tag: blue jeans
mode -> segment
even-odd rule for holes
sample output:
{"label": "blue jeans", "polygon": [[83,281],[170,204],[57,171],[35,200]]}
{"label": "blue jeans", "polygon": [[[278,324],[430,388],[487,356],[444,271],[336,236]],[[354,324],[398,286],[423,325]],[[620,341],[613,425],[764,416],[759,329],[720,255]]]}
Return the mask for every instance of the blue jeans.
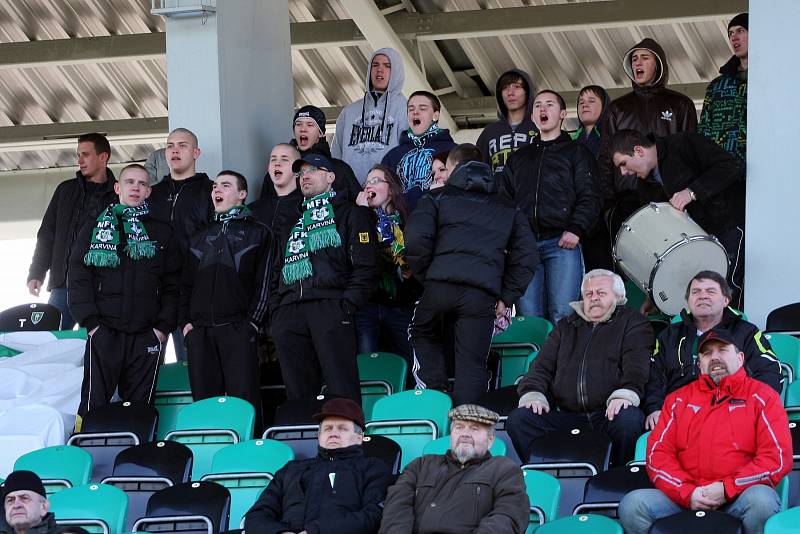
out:
{"label": "blue jeans", "polygon": [[61,330],[72,330],[76,322],[71,315],[69,309],[67,287],[51,288],[48,303],[56,307],[61,313]]}
{"label": "blue jeans", "polygon": [[358,309],[355,315],[355,319],[358,348],[359,353],[372,353],[382,349],[402,356],[409,364],[408,369],[411,369],[411,348],[408,338],[408,331],[413,311],[400,307],[393,307],[370,302]]}
{"label": "blue jeans", "polygon": [[[627,494],[620,503],[619,512],[619,517],[626,534],[646,534],[654,522],[662,518],[681,512],[683,508],[674,502],[658,489],[640,489]],[[762,534],[767,519],[781,510],[780,500],[774,489],[765,485],[754,485],[749,487],[734,500],[721,506],[718,510],[738,518],[742,521],[745,534]]]}
{"label": "blue jeans", "polygon": [[558,246],[559,237],[537,242],[537,246],[541,262],[526,290],[516,304],[518,314],[525,316],[533,316],[546,317],[554,324],[564,317],[571,314],[570,302],[580,300],[580,286],[584,272],[582,250],[580,245],[573,249],[565,249]]}

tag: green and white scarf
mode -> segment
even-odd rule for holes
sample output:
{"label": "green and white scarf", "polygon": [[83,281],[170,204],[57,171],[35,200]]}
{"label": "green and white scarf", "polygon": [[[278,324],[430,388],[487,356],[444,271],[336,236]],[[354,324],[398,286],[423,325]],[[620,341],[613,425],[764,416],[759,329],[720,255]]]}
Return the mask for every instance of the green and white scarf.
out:
{"label": "green and white scarf", "polygon": [[127,243],[124,250],[131,259],[152,258],[155,254],[155,243],[151,241],[145,228],[139,218],[148,214],[149,210],[148,205],[144,203],[137,207],[131,207],[121,204],[112,204],[97,218],[97,222],[92,234],[91,242],[88,251],[84,257],[84,263],[89,266],[117,268],[120,263],[118,248],[121,242],[118,226],[121,219]]}
{"label": "green and white scarf", "polygon": [[247,207],[243,205],[238,205],[231,208],[224,212],[214,212],[211,219],[215,222],[226,222],[232,219],[239,217],[245,217],[252,214],[251,210]]}
{"label": "green and white scarf", "polygon": [[291,230],[285,252],[284,265],[282,271],[284,282],[290,284],[309,277],[313,274],[309,253],[331,247],[341,247],[341,238],[336,228],[334,210],[330,201],[335,195],[335,191],[326,192],[303,201],[304,213]]}

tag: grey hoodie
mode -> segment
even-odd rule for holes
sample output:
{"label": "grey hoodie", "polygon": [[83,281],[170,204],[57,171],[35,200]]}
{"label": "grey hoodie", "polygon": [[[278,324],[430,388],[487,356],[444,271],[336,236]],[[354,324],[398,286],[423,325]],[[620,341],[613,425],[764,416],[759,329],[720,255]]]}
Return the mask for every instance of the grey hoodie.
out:
{"label": "grey hoodie", "polygon": [[[372,165],[379,164],[388,151],[399,144],[401,133],[408,129],[407,114],[407,98],[401,93],[404,82],[404,65],[400,54],[392,48],[381,48],[373,52],[367,65],[365,81],[365,93],[362,99],[354,102],[344,108],[337,120],[336,131],[331,148],[332,157],[343,160],[350,165],[359,182],[362,186]],[[370,74],[372,59],[379,54],[387,55],[391,64],[391,73],[387,90],[376,99],[371,91]]]}

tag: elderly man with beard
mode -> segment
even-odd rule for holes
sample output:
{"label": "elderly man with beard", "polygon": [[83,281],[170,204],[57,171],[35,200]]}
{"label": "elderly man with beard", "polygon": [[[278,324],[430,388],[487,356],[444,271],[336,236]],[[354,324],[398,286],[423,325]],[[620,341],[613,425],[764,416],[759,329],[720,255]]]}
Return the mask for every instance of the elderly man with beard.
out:
{"label": "elderly man with beard", "polygon": [[570,303],[576,313],[561,319],[548,337],[529,371],[518,384],[519,407],[511,412],[506,426],[519,457],[525,462],[530,456],[533,441],[551,432],[582,428],[604,432],[612,441],[612,463],[622,465],[633,456],[636,441],[642,430],[644,417],[640,407],[649,372],[649,360],[654,341],[653,331],[647,320],[639,313],[623,306],[626,302],[624,283],[615,273],[600,268],[585,274],[581,286],[582,301]]}
{"label": "elderly man with beard", "polygon": [[698,361],[701,377],[667,396],[662,414],[648,439],[647,450],[647,470],[655,489],[637,490],[628,494],[620,503],[619,516],[627,534],[647,533],[656,520],[685,510],[718,510],[741,519],[745,534],[761,533],[768,518],[781,510],[780,499],[774,488],[792,468],[792,442],[786,414],[777,391],[762,382],[748,376],[743,367],[745,355],[736,345],[736,338],[727,329],[716,327],[702,334],[698,342]]}
{"label": "elderly man with beard", "polygon": [[457,534],[524,533],[529,520],[529,503],[521,470],[508,457],[493,457],[489,451],[495,439],[494,426],[499,418],[498,414],[480,406],[464,404],[448,412],[451,420],[450,449],[445,455],[426,455],[411,462],[388,492],[380,530],[381,534]]}

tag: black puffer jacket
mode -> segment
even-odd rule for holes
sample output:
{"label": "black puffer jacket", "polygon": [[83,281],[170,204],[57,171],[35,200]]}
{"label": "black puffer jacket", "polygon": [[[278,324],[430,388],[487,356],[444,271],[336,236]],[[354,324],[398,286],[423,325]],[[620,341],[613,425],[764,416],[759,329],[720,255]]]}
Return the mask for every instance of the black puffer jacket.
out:
{"label": "black puffer jacket", "polygon": [[153,187],[148,203],[153,218],[169,224],[173,227],[177,239],[183,252],[187,250],[191,238],[206,227],[214,210],[211,195],[213,184],[206,173],[198,173],[193,176],[184,180],[174,180],[168,175],[164,180]]}
{"label": "black puffer jacket", "polygon": [[501,193],[519,208],[528,218],[537,240],[543,240],[560,236],[565,230],[583,238],[593,227],[601,209],[600,186],[595,159],[589,150],[573,140],[563,131],[558,138],[552,141],[536,141],[512,154],[505,166],[501,188]]}
{"label": "black puffer jacket", "polygon": [[558,408],[569,412],[586,413],[605,410],[607,401],[613,398],[623,398],[631,401],[634,406],[639,406],[643,397],[654,339],[653,331],[648,321],[640,313],[618,305],[608,319],[595,324],[583,318],[582,303],[573,303],[576,313],[561,319],[546,340],[528,372],[517,386],[520,397],[534,392],[545,396],[551,410]]}
{"label": "black puffer jacket", "polygon": [[106,169],[108,181],[95,191],[89,204],[89,208],[84,214],[83,209],[87,192],[86,180],[80,172],[76,172],[76,178],[66,180],[58,185],[47,208],[37,235],[37,241],[29,271],[28,281],[33,279],[44,281],[49,269],[48,290],[65,286],[67,281],[67,271],[70,252],[74,241],[86,222],[94,221],[109,204],[117,202],[117,196],[114,190],[115,179],[111,169]]}
{"label": "black puffer jacket", "polygon": [[[610,150],[610,139],[616,131],[623,129],[633,129],[644,134],[653,133],[658,136],[664,136],[680,132],[694,132],[697,128],[697,113],[693,101],[685,95],[667,88],[669,71],[666,54],[660,45],[653,39],[646,38],[629,49],[623,57],[622,63],[626,74],[631,80],[633,91],[614,100],[610,105],[606,129],[607,133],[600,158],[600,167],[603,178],[608,182],[607,186],[619,196],[635,198],[636,176],[621,176],[614,167]],[[657,66],[654,82],[647,86],[640,86],[635,82],[632,70],[631,59],[633,51],[639,49],[646,49],[656,54]]]}
{"label": "black puffer jacket", "polygon": [[[698,339],[697,328],[691,314],[683,309],[680,323],[672,324],[659,334],[651,360],[650,375],[646,388],[646,398],[644,410],[647,415],[662,408],[666,395],[696,380],[700,374],[697,362],[697,345]],[[781,368],[769,342],[757,326],[744,319],[727,307],[718,326],[730,332],[736,342],[736,346],[745,354],[744,366],[748,375],[768,385],[780,393],[781,389]]]}
{"label": "black puffer jacket", "polygon": [[391,483],[391,475],[385,463],[378,459],[365,457],[360,444],[340,449],[320,449],[319,455],[312,459],[292,461],[278,471],[259,499],[245,516],[245,531],[261,534],[273,534],[305,531],[309,534],[375,534],[379,526],[387,488]]}
{"label": "black puffer jacket", "polygon": [[256,221],[251,215],[241,216],[225,222],[212,222],[209,227],[192,239],[185,262],[181,300],[180,326],[190,322],[195,326],[213,326],[242,321],[249,321],[260,327],[265,321],[267,316],[272,266],[276,250],[271,231],[263,224]]}
{"label": "black puffer jacket", "polygon": [[271,229],[274,237],[277,242],[284,244],[288,238],[288,232],[302,214],[302,207],[303,195],[298,187],[292,192],[285,196],[267,195],[248,205],[256,219]]}
{"label": "black puffer jacket", "polygon": [[155,257],[132,260],[124,251],[124,236],[121,223],[118,229],[123,242],[119,247],[120,265],[115,268],[87,266],[84,262],[84,256],[89,249],[94,223],[87,223],[77,239],[70,256],[68,290],[70,311],[78,323],[89,330],[101,324],[122,332],[137,333],[155,328],[166,334],[173,331],[177,324],[182,256],[179,246],[169,225],[145,215],[140,219],[150,238],[156,245]]}
{"label": "black puffer jacket", "polygon": [[642,203],[653,202],[667,202],[673,194],[688,187],[695,193],[697,200],[689,203],[686,207],[687,212],[706,232],[718,235],[736,226],[744,227],[745,213],[745,166],[743,161],[722,149],[711,140],[697,133],[684,133],[661,138],[648,137],[654,140],[658,155],[658,167],[663,184],[658,183],[652,173],[645,180],[637,179],[637,190]]}
{"label": "black puffer jacket", "polygon": [[483,289],[508,304],[514,303],[525,290],[539,261],[536,243],[522,213],[511,206],[505,204],[497,195],[497,186],[489,166],[481,162],[473,161],[458,166],[449,178],[445,186],[434,190],[421,198],[416,209],[411,215],[405,229],[406,250],[410,267],[417,277],[424,280],[463,284]]}
{"label": "black puffer jacket", "polygon": [[270,309],[273,310],[279,306],[295,302],[322,299],[343,299],[352,311],[366,303],[369,299],[376,285],[378,276],[376,239],[369,209],[354,204],[343,195],[337,195],[331,200],[337,229],[341,238],[341,245],[337,247],[329,247],[309,254],[313,273],[311,277],[287,285],[282,275],[286,243],[281,243],[277,252],[272,277],[273,288]]}

